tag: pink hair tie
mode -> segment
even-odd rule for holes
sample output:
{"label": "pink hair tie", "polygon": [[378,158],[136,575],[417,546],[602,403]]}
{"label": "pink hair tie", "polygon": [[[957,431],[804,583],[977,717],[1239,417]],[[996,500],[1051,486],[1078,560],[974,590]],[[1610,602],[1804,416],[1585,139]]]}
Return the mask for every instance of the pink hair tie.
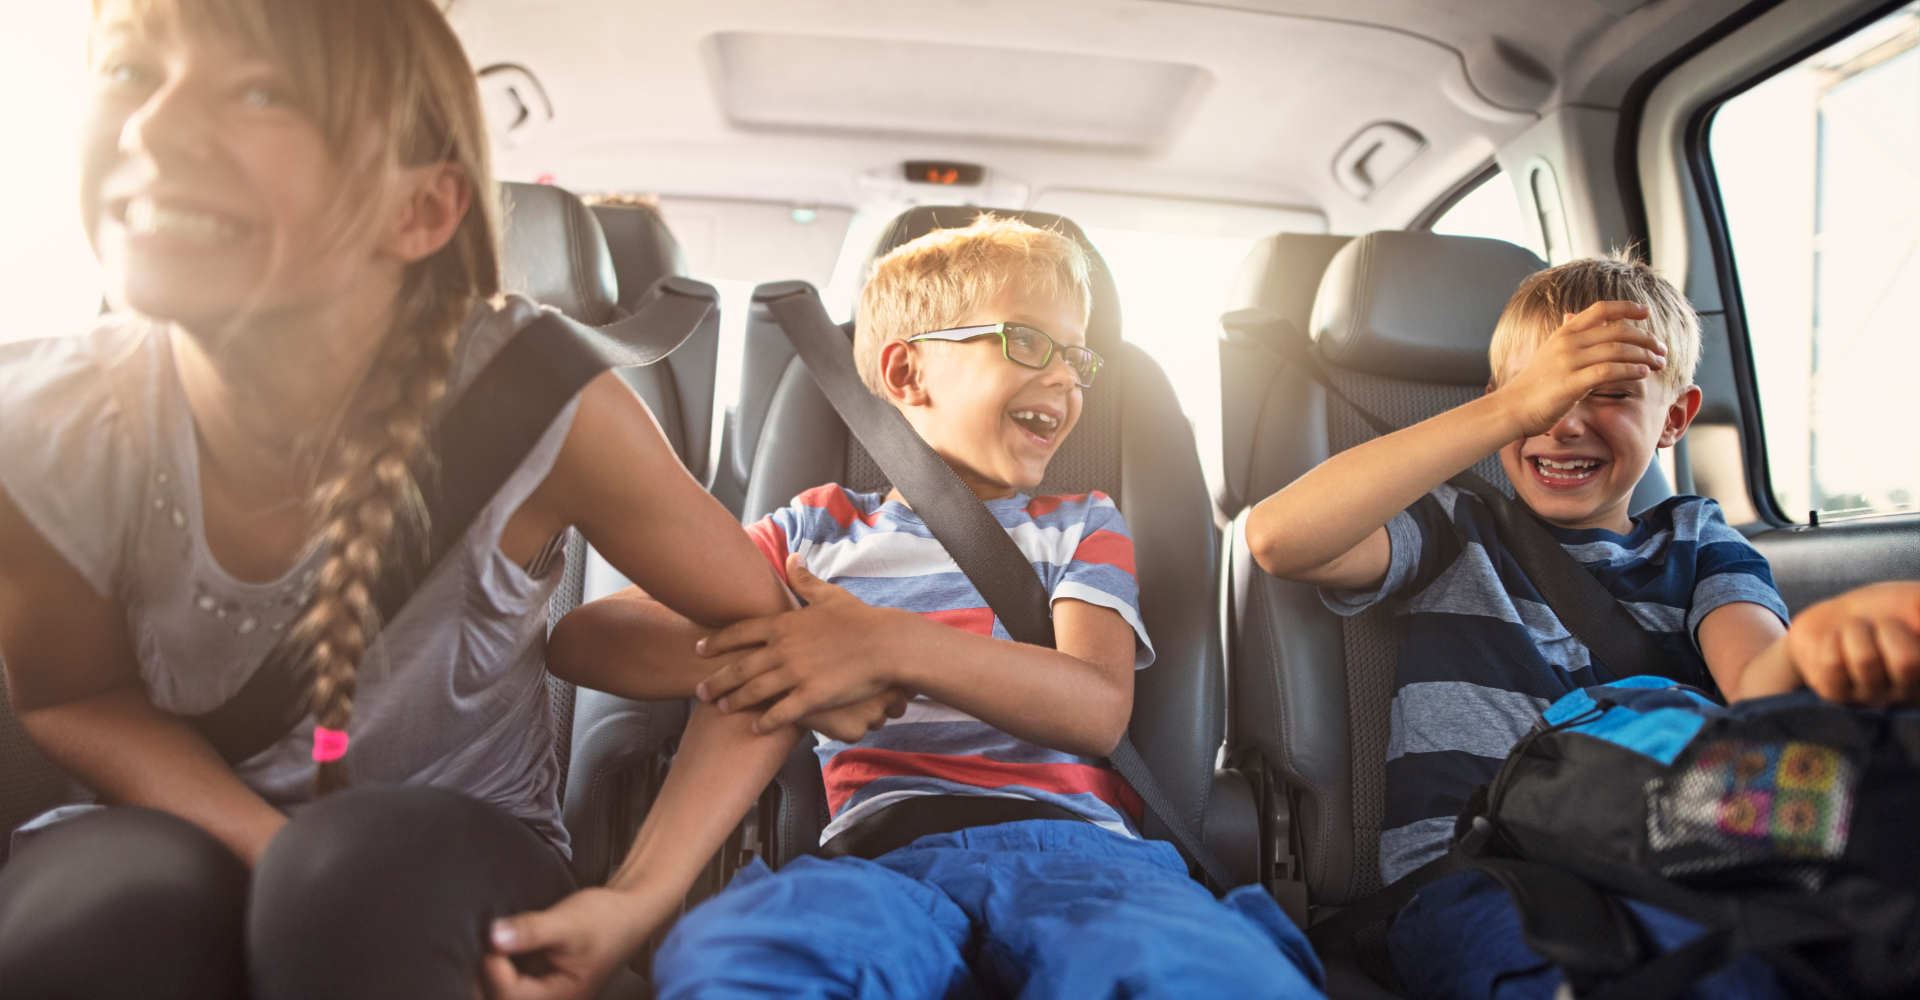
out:
{"label": "pink hair tie", "polygon": [[313,735],[312,759],[316,762],[325,763],[339,760],[346,754],[349,743],[349,736],[345,731],[316,726]]}

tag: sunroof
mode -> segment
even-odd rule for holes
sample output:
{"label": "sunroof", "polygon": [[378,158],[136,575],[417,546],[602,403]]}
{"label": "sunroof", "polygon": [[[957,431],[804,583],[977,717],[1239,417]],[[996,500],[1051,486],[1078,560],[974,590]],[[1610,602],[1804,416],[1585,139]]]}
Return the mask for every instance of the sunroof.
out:
{"label": "sunroof", "polygon": [[943,136],[1141,150],[1158,148],[1169,142],[1212,80],[1200,66],[1163,61],[929,42],[723,31],[708,37],[720,102],[732,123],[738,127]]}

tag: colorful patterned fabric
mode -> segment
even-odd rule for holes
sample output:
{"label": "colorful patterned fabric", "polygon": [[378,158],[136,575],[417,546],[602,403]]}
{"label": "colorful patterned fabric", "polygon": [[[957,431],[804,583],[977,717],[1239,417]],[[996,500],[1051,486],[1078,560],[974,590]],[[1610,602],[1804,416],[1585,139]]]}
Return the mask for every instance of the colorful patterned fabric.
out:
{"label": "colorful patterned fabric", "polygon": [[[1352,615],[1386,600],[1397,610],[1400,632],[1386,769],[1386,799],[1379,858],[1383,881],[1394,881],[1442,852],[1468,796],[1497,773],[1508,752],[1551,703],[1578,689],[1617,677],[1565,628],[1497,536],[1491,512],[1477,497],[1443,484],[1388,522],[1392,564],[1380,588],[1366,592],[1322,591],[1328,607]],[[1691,684],[1712,691],[1713,683],[1694,636],[1704,616],[1732,602],[1755,602],[1786,620],[1788,613],[1762,556],[1723,519],[1714,500],[1678,495],[1638,515],[1626,535],[1601,529],[1571,530],[1548,526],[1549,531],[1654,637],[1671,662],[1691,672]]]}
{"label": "colorful patterned fabric", "polygon": [[[934,794],[964,794],[1027,798],[1059,805],[1109,830],[1132,837],[1143,805],[1129,785],[1101,760],[1067,754],[1017,739],[963,712],[923,696],[911,701],[905,714],[854,745],[822,737],[818,747],[832,820],[821,836],[824,843],[860,817],[905,797]],[[946,625],[1011,641],[1003,625],[923,522],[905,504],[831,485],[809,490],[747,530],[784,579],[786,555],[797,552],[813,574],[843,588],[870,605],[906,609]],[[985,504],[1032,563],[1054,601],[1070,598],[1113,609],[1135,630],[1137,670],[1151,664],[1153,651],[1139,616],[1132,544],[1124,519],[1110,498],[1098,491],[1088,495],[995,499]]]}

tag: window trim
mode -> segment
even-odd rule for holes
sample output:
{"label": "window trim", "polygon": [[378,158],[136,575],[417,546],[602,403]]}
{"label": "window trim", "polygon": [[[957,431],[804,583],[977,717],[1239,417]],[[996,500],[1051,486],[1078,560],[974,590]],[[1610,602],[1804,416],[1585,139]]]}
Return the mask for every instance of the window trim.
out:
{"label": "window trim", "polygon": [[1468,196],[1501,174],[1504,170],[1496,159],[1489,159],[1483,164],[1457,181],[1438,198],[1425,208],[1404,228],[1408,231],[1427,232],[1449,211]]}
{"label": "window trim", "polygon": [[[1762,520],[1776,528],[1807,524],[1783,512],[1772,488],[1770,463],[1751,349],[1735,255],[1709,146],[1712,124],[1722,106],[1813,55],[1908,5],[1914,0],[1890,0],[1809,42],[1701,103],[1686,122],[1683,154],[1696,194],[1713,271],[1722,297],[1722,308],[1740,408],[1740,425],[1748,492]],[[1640,202],[1640,214],[1644,219],[1645,205]]]}

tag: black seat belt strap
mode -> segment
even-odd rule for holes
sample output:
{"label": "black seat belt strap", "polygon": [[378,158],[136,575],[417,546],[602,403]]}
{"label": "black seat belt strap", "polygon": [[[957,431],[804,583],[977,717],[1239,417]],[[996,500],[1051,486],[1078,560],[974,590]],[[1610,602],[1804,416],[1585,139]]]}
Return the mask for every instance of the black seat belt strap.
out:
{"label": "black seat belt strap", "polygon": [[[1546,529],[1523,504],[1468,468],[1448,481],[1450,485],[1476,495],[1491,511],[1499,537],[1563,625],[1618,676],[1653,675],[1698,686],[1702,679],[1679,671],[1652,636]],[[1305,336],[1290,323],[1265,309],[1232,311],[1221,318],[1224,327],[1238,342],[1264,348],[1318,383],[1382,437],[1402,429],[1355,403],[1339,388],[1313,354]]]}
{"label": "black seat belt strap", "polygon": [[[1050,597],[1030,561],[985,506],[894,407],[871,392],[859,378],[845,332],[829,318],[811,284],[795,281],[764,284],[754,290],[754,304],[768,309],[837,413],[972,583],[1015,641],[1054,648]],[[1185,852],[1222,891],[1236,886],[1225,865],[1209,850],[1191,824],[1182,819],[1129,739],[1124,736],[1109,759]]]}
{"label": "black seat belt strap", "polygon": [[[612,368],[651,364],[667,356],[690,336],[718,301],[711,285],[671,276],[656,284],[637,313],[603,328],[591,328],[548,310],[515,334],[437,422],[435,433],[436,474],[421,477],[430,526],[428,544],[403,546],[391,553],[374,597],[383,622],[393,622],[411,596],[515,472],[558,415],[592,379]],[[307,714],[311,671],[301,650],[282,639],[234,696],[210,711],[186,718],[230,764],[237,764],[271,747],[300,724]]]}

